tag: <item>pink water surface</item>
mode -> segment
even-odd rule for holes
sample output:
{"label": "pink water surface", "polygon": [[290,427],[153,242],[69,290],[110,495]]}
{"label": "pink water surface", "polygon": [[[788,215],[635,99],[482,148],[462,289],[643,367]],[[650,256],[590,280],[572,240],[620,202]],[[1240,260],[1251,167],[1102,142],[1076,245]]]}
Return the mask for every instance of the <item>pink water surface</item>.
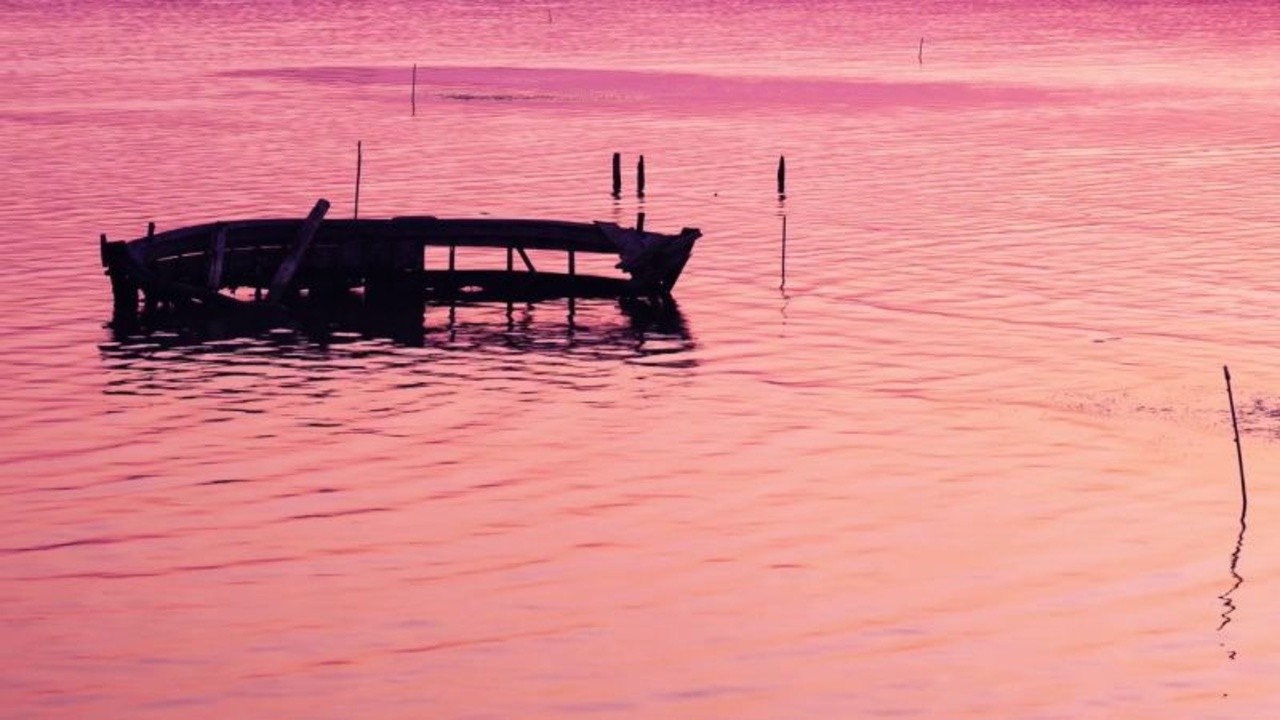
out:
{"label": "pink water surface", "polygon": [[[1275,68],[1280,9],[1265,2],[581,2],[11,2],[0,8],[0,148],[4,148],[0,336],[0,717],[759,718],[1262,718],[1276,714],[1280,648],[1268,624],[1280,606],[1280,373],[1274,305],[1280,290],[1280,96]],[[608,219],[705,233],[677,290],[679,317],[656,324],[605,301],[427,308],[420,344],[358,327],[319,337],[297,328],[213,339],[168,332],[122,338],[104,326],[112,305],[97,240],[223,218],[299,215],[324,196],[338,217],[352,213],[356,142],[364,148],[360,214]],[[1231,365],[1249,480],[1245,523],[1221,365]],[[623,152],[628,173],[622,198],[609,197],[610,154]],[[636,198],[629,170],[645,155],[647,195]],[[776,196],[775,165],[787,156],[788,194]]]}

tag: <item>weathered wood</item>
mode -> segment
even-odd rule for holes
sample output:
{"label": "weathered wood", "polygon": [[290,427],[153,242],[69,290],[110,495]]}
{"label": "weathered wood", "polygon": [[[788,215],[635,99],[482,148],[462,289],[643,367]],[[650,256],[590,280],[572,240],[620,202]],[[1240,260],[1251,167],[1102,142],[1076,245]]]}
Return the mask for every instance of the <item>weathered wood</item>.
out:
{"label": "weathered wood", "polygon": [[621,153],[615,152],[612,157],[612,196],[619,197],[621,193],[622,182],[621,173]]}
{"label": "weathered wood", "polygon": [[221,286],[223,275],[227,241],[228,229],[226,225],[219,225],[212,237],[208,270],[207,286],[213,290],[218,290]]}
{"label": "weathered wood", "polygon": [[309,215],[303,222],[293,244],[277,270],[268,289],[267,302],[279,302],[287,292],[323,218],[330,206],[329,202],[323,198],[318,200]]}
{"label": "weathered wood", "polygon": [[[412,296],[427,276],[471,273],[470,269],[458,268],[457,247],[504,248],[508,255],[507,271],[494,271],[509,287],[501,292],[522,293],[524,281],[537,282],[538,294],[572,286],[578,252],[607,253],[622,259],[617,265],[632,277],[599,285],[613,293],[652,293],[670,289],[685,262],[699,231],[687,229],[679,236],[645,232],[643,215],[637,218],[638,231],[607,223],[496,219],[440,219],[426,216],[385,219],[324,219],[330,203],[320,199],[306,219],[248,219],[178,228],[114,244],[100,237],[100,251],[123,317],[137,304],[140,290],[149,305],[172,303],[194,307],[237,309],[253,303],[218,292],[221,287],[252,287],[270,303],[272,313],[289,300],[294,288],[306,288],[313,292],[365,287],[366,298]],[[545,273],[535,267],[530,257],[533,251],[566,251],[570,285],[542,282]],[[426,245],[449,247],[449,272],[426,273],[423,258]],[[514,255],[518,253],[528,272],[514,272]],[[584,284],[606,279],[587,274],[579,278]]]}

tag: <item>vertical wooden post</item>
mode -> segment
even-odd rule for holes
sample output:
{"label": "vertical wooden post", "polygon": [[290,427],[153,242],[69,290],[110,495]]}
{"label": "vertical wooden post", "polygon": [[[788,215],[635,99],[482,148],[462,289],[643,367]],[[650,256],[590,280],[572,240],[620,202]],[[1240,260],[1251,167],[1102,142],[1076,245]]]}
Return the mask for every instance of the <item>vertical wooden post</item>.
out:
{"label": "vertical wooden post", "polygon": [[411,114],[416,117],[416,76],[417,66],[416,63],[413,65],[411,85]]}
{"label": "vertical wooden post", "polygon": [[922,36],[920,40],[918,54],[918,61],[921,66],[923,63],[923,53],[924,37]]}
{"label": "vertical wooden post", "polygon": [[155,234],[155,222],[148,222],[147,231],[147,237],[149,240],[153,238]]}
{"label": "vertical wooden post", "polygon": [[509,243],[506,250],[506,269],[508,273],[512,273],[514,268],[513,261],[513,255],[514,253],[513,248]]}
{"label": "vertical wooden post", "polygon": [[360,190],[360,185],[362,169],[362,141],[358,141],[357,146],[357,166],[355,186],[354,205],[353,218],[358,219],[358,213]]}
{"label": "vertical wooden post", "polygon": [[208,255],[209,260],[208,264],[207,287],[215,292],[221,288],[226,251],[228,230],[226,224],[219,224],[214,230]]}
{"label": "vertical wooden post", "polygon": [[621,157],[619,152],[614,152],[612,158],[612,194],[615,198],[620,196],[622,184],[621,173]]}
{"label": "vertical wooden post", "polygon": [[448,266],[449,271],[454,271],[455,267],[456,245],[451,243],[449,247]]}
{"label": "vertical wooden post", "polygon": [[644,156],[640,154],[637,164],[637,193],[638,197],[644,197],[645,193],[645,177]]}
{"label": "vertical wooden post", "polygon": [[640,211],[637,215],[636,226],[636,232],[644,232],[645,213]]}
{"label": "vertical wooden post", "polygon": [[780,156],[777,171],[777,194],[781,197],[785,197],[786,169],[785,156]]}

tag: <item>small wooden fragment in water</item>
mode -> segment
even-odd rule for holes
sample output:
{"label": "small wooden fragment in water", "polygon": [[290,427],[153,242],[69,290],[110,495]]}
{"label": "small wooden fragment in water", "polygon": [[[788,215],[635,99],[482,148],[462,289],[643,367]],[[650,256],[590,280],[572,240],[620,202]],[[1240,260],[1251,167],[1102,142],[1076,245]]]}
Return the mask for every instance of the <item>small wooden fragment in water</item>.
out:
{"label": "small wooden fragment in water", "polygon": [[268,289],[267,302],[280,301],[287,292],[298,269],[330,205],[324,198],[318,200],[309,215],[303,222],[293,243],[277,270]]}

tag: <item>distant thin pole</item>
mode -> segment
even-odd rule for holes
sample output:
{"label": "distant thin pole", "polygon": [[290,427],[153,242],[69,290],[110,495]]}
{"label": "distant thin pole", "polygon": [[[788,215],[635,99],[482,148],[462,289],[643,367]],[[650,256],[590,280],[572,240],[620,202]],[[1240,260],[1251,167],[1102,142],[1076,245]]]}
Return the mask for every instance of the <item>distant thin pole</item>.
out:
{"label": "distant thin pole", "polygon": [[1226,383],[1237,455],[1239,472],[1241,484],[1242,504],[1242,518],[1247,511],[1247,491],[1245,479],[1245,474],[1240,437],[1231,385],[1231,378],[1228,367],[1224,364],[1223,369]]}
{"label": "distant thin pole", "polygon": [[413,116],[416,116],[416,79],[417,67],[416,63],[413,65],[411,85],[411,111]]}
{"label": "distant thin pole", "polygon": [[358,141],[357,146],[357,165],[355,185],[354,206],[353,218],[358,219],[358,214],[360,191],[360,186],[362,170],[362,141]]}
{"label": "distant thin pole", "polygon": [[922,36],[919,43],[918,60],[919,64],[923,65],[923,55],[924,37]]}

